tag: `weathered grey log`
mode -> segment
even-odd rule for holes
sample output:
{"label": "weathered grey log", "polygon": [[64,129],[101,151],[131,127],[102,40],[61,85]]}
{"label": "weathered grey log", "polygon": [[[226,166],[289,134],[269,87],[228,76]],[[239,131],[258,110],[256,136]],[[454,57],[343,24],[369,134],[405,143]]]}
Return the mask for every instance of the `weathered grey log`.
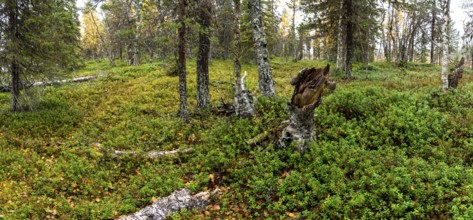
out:
{"label": "weathered grey log", "polygon": [[[33,83],[25,84],[20,87],[23,89],[25,89],[33,87],[47,86],[60,85],[68,83],[76,83],[83,82],[95,79],[104,76],[103,74],[99,74],[101,75],[88,76],[75,78],[71,79],[61,80],[48,81],[44,82],[37,82]],[[11,87],[7,85],[0,85],[0,92],[9,92],[11,91]]]}
{"label": "weathered grey log", "polygon": [[113,157],[117,157],[123,155],[136,155],[144,157],[153,159],[165,156],[174,156],[177,154],[181,153],[185,153],[190,151],[193,150],[189,148],[183,150],[179,149],[168,151],[151,151],[142,153],[135,151],[123,151],[115,150],[112,154]]}
{"label": "weathered grey log", "polygon": [[190,190],[186,189],[182,189],[174,192],[168,197],[161,198],[152,204],[131,215],[126,216],[118,219],[123,220],[159,220],[166,219],[166,216],[184,209],[204,208],[208,201],[210,194],[209,192],[204,192],[194,195],[191,194]]}
{"label": "weathered grey log", "polygon": [[235,112],[237,116],[245,118],[249,118],[253,117],[255,111],[254,110],[254,102],[253,97],[250,92],[246,89],[244,82],[245,79],[247,75],[247,73],[245,70],[244,76],[239,80],[235,90],[234,105]]}
{"label": "weathered grey log", "polygon": [[316,69],[314,68],[302,70],[298,75],[291,80],[291,85],[295,86],[294,92],[290,103],[287,104],[287,108],[290,113],[289,124],[283,129],[279,143],[280,147],[286,147],[292,142],[297,142],[297,148],[299,152],[303,152],[306,149],[308,142],[315,140],[316,136],[314,112],[315,108],[319,106],[321,102],[321,98],[324,90],[327,87],[333,91],[336,87],[336,83],[330,81],[328,77],[330,67],[328,64],[325,69]]}
{"label": "weathered grey log", "polygon": [[464,57],[462,57],[458,64],[453,68],[448,76],[448,87],[449,89],[454,88],[454,89],[458,87],[458,83],[460,78],[461,80],[463,73],[463,66],[465,62],[465,61]]}

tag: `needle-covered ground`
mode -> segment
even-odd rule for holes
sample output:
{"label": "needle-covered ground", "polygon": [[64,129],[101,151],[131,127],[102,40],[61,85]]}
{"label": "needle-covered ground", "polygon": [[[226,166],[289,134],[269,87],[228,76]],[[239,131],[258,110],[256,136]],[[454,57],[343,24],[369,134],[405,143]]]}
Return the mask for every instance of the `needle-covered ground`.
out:
{"label": "needle-covered ground", "polygon": [[[337,82],[337,89],[323,97],[322,106],[316,109],[317,139],[304,154],[299,154],[293,148],[275,149],[271,139],[251,147],[246,141],[264,132],[272,134],[281,122],[287,119],[285,105],[293,91],[288,81],[304,67],[323,67],[326,63],[311,61],[291,62],[275,59],[272,63],[278,98],[272,99],[259,98],[256,102],[257,114],[252,120],[214,114],[210,111],[192,115],[191,123],[183,123],[177,118],[178,104],[178,78],[166,74],[164,63],[152,63],[130,68],[122,64],[112,68],[104,62],[90,62],[73,76],[106,74],[106,76],[93,81],[43,88],[32,112],[13,113],[9,111],[10,97],[8,93],[0,93],[0,219],[110,219],[129,214],[178,189],[186,187],[194,192],[219,189],[219,194],[214,197],[206,210],[183,211],[172,218],[280,218],[393,218],[422,219],[473,218],[473,73],[466,72],[457,90],[444,93],[440,91],[440,67],[423,64],[410,64],[403,69],[384,63],[373,63],[366,67],[355,65],[355,80],[344,82],[342,73],[332,71],[332,76]],[[232,61],[212,61],[210,72],[212,104],[216,108],[223,101],[232,102]],[[113,150],[126,150],[139,152],[189,149],[193,149],[175,156],[151,159],[136,155],[113,157]],[[196,85],[195,62],[190,60],[188,68],[189,104],[193,113],[195,108]],[[247,86],[253,92],[257,85],[256,65],[244,65],[243,70],[248,71]]]}

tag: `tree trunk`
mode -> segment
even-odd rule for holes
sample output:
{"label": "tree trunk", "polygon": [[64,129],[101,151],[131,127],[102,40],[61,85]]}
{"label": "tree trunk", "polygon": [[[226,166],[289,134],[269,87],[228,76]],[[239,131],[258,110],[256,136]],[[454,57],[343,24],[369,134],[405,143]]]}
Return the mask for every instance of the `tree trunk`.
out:
{"label": "tree trunk", "polygon": [[240,61],[241,53],[240,27],[240,15],[241,11],[240,4],[240,0],[233,0],[235,9],[234,24],[234,70],[236,82],[235,83],[234,110],[235,109],[236,116],[249,118],[254,115],[254,104],[253,97],[249,91],[245,89],[244,80],[246,76],[246,71],[243,79],[241,76],[241,65]]}
{"label": "tree trunk", "polygon": [[293,50],[293,60],[296,61],[297,61],[299,56],[298,55],[297,44],[295,20],[297,6],[296,8],[296,0],[291,0],[292,16],[292,24],[291,29],[293,40],[292,38]]}
{"label": "tree trunk", "polygon": [[449,52],[449,29],[450,17],[449,13],[450,9],[450,0],[446,0],[443,14],[442,35],[443,33],[442,42],[442,49],[443,47],[442,54],[442,71],[441,75],[442,85],[442,90],[447,92],[448,88],[448,74]]}
{"label": "tree trunk", "polygon": [[[9,34],[10,42],[9,46],[15,48],[10,48],[11,51],[15,51],[18,43],[18,39],[19,35],[18,30],[18,8],[16,0],[6,0],[5,7],[8,14],[8,23],[9,25],[8,30]],[[10,66],[10,71],[12,79],[11,83],[12,105],[12,111],[16,112],[21,111],[21,107],[19,102],[21,81],[20,80],[20,66],[17,58],[15,54],[11,57]]]}
{"label": "tree trunk", "polygon": [[199,17],[197,20],[201,27],[201,29],[199,32],[199,48],[197,58],[197,108],[204,108],[210,106],[209,81],[209,68],[210,40],[210,28],[212,16],[212,2],[209,0],[200,0],[199,9]]}
{"label": "tree trunk", "polygon": [[180,109],[179,114],[181,118],[185,121],[189,121],[188,109],[187,96],[187,91],[186,68],[186,27],[185,20],[186,12],[187,0],[179,0],[178,11],[178,21],[180,25],[178,29],[178,65],[179,83],[180,105]]}
{"label": "tree trunk", "polygon": [[253,39],[255,44],[255,48],[256,58],[258,69],[258,82],[261,93],[264,96],[271,97],[275,97],[276,93],[275,90],[275,84],[273,79],[272,72],[270,64],[270,60],[264,28],[262,17],[262,11],[261,4],[260,0],[248,0],[248,8],[250,9],[250,13],[253,32]]}
{"label": "tree trunk", "polygon": [[346,44],[345,39],[345,29],[346,25],[343,19],[345,18],[345,14],[343,5],[345,1],[340,1],[340,15],[338,19],[338,25],[337,46],[337,69],[342,70],[340,71],[345,71],[345,59],[347,55],[346,52],[345,48]]}
{"label": "tree trunk", "polygon": [[346,27],[346,36],[345,40],[346,44],[346,58],[345,60],[346,64],[345,69],[346,67],[346,78],[351,80],[352,76],[352,59],[354,51],[354,26],[352,16],[354,10],[353,7],[353,0],[343,0],[345,1],[346,15],[345,13]]}
{"label": "tree trunk", "polygon": [[314,68],[302,70],[296,77],[291,80],[291,84],[295,87],[291,101],[287,106],[290,113],[289,123],[283,130],[278,144],[282,147],[286,147],[293,141],[297,141],[297,148],[299,152],[303,152],[307,147],[308,142],[315,140],[316,136],[315,128],[314,111],[317,106],[320,105],[323,92],[326,87],[334,91],[336,84],[333,82],[329,81],[328,76],[330,68],[328,64],[327,67],[323,69],[316,69]]}
{"label": "tree trunk", "polygon": [[436,21],[436,0],[434,0],[433,3],[432,14],[431,31],[431,45],[430,58],[430,62],[431,64],[435,64],[436,63],[434,55],[435,55],[435,43],[436,35],[435,31]]}
{"label": "tree trunk", "polygon": [[135,5],[135,11],[136,17],[135,26],[136,24],[135,31],[135,37],[132,43],[133,50],[132,65],[136,66],[140,65],[140,54],[139,45],[141,29],[141,7],[140,0],[136,0],[134,1]]}

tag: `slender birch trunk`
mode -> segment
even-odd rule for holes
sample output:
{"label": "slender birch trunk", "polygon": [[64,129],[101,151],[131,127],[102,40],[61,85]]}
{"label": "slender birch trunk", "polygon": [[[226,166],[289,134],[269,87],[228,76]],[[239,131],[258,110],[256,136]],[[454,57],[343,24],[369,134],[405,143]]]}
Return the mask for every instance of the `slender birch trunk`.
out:
{"label": "slender birch trunk", "polygon": [[448,74],[449,52],[449,31],[450,15],[449,10],[450,12],[450,0],[446,0],[444,10],[443,16],[442,33],[442,49],[443,47],[442,54],[442,70],[441,74],[442,86],[442,90],[447,92],[448,88]]}

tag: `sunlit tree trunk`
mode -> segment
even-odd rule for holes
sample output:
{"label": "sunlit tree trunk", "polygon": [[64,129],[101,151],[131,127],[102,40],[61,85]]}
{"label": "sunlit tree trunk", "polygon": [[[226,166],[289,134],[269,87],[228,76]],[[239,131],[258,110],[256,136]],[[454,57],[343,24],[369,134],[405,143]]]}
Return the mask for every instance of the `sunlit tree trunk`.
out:
{"label": "sunlit tree trunk", "polygon": [[136,25],[135,30],[135,34],[134,39],[132,43],[133,53],[132,61],[132,65],[134,65],[136,66],[140,64],[140,56],[139,43],[141,36],[140,37],[141,29],[141,5],[140,0],[136,0],[134,1],[135,7],[135,14],[136,18],[135,25]]}
{"label": "sunlit tree trunk", "polygon": [[442,34],[442,65],[442,71],[441,76],[442,84],[442,88],[444,91],[448,90],[448,74],[449,52],[449,31],[450,15],[449,10],[450,12],[450,0],[446,0],[445,3],[443,15]]}
{"label": "sunlit tree trunk", "polygon": [[338,24],[337,47],[337,58],[336,65],[337,69],[339,69],[343,71],[345,71],[345,62],[346,54],[345,45],[346,47],[345,40],[345,29],[346,25],[343,21],[344,15],[344,6],[343,8],[344,1],[340,1],[340,12]]}
{"label": "sunlit tree trunk", "polygon": [[275,88],[275,84],[273,79],[272,72],[270,64],[270,60],[264,28],[262,17],[262,9],[260,0],[248,0],[248,7],[250,10],[251,22],[252,24],[253,38],[255,46],[256,60],[258,68],[258,83],[262,96],[273,97],[276,95]]}

